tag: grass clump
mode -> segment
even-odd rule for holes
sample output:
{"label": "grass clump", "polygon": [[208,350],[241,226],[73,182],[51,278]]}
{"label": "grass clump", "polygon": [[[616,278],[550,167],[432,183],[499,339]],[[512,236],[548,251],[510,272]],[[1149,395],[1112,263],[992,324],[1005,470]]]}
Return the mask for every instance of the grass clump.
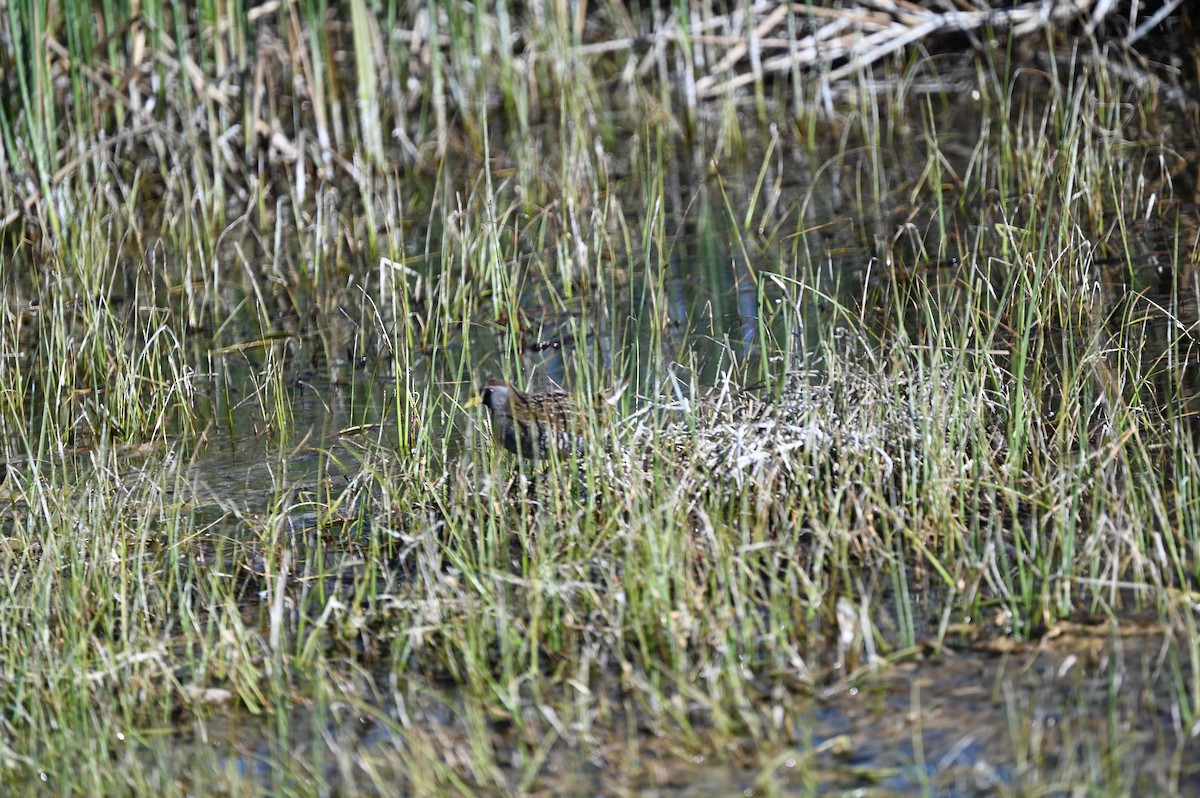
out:
{"label": "grass clump", "polygon": [[[905,52],[879,17],[846,9],[574,8],[298,4],[249,12],[217,3],[194,15],[151,6],[132,19],[104,5],[86,12],[18,5],[4,22],[0,244],[7,278],[0,300],[0,580],[1,767],[61,792],[270,792],[557,793],[659,789],[686,782],[776,792],[897,779],[902,788],[1190,790],[1197,693],[1192,595],[1197,558],[1192,371],[1195,214],[1179,189],[1195,134],[1170,103],[1182,85],[1151,71],[1100,19],[1029,43],[1024,6],[1007,13],[1006,46]],[[563,385],[579,407],[580,445],[531,461],[493,447],[466,402],[493,376],[535,389]],[[896,21],[933,35],[949,22],[933,8]],[[964,14],[956,30],[970,41],[983,18]],[[876,50],[840,37],[853,28]]]}

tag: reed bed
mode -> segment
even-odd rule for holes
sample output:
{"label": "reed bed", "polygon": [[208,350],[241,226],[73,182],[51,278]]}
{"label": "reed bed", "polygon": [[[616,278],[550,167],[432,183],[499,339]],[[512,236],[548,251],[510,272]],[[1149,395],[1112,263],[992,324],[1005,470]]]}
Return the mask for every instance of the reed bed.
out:
{"label": "reed bed", "polygon": [[[693,785],[776,794],[888,783],[903,791],[1186,793],[1194,789],[1198,682],[1194,599],[1200,538],[1195,445],[1196,210],[1187,189],[1196,148],[1194,74],[1166,69],[1146,54],[1187,34],[1191,11],[1168,1],[1143,18],[1085,2],[949,11],[935,4],[575,6],[352,3],[210,3],[184,13],[165,5],[12,3],[0,27],[0,272],[0,706],[0,781],[14,792],[151,793],[620,794]],[[584,446],[532,463],[495,448],[468,400],[493,375],[534,390],[561,383],[581,406]]]}

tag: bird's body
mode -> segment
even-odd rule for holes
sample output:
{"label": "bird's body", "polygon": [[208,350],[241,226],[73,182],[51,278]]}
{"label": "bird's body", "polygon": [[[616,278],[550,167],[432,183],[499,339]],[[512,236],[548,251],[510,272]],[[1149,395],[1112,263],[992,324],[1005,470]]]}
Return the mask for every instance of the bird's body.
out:
{"label": "bird's body", "polygon": [[567,393],[555,390],[527,393],[501,380],[490,380],[482,390],[477,400],[489,409],[493,439],[507,450],[532,460],[545,458],[552,449],[562,453],[578,449],[579,440],[576,425],[576,411]]}

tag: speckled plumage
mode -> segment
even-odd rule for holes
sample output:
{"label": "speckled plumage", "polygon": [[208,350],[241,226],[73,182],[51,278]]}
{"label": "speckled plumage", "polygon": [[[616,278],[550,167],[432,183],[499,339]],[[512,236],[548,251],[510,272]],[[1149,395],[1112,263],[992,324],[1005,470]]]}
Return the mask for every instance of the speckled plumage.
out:
{"label": "speckled plumage", "polygon": [[480,393],[480,402],[489,409],[493,439],[507,450],[533,460],[545,457],[551,449],[563,452],[577,448],[578,442],[575,432],[575,411],[568,394],[557,390],[526,393],[501,380],[490,380]]}

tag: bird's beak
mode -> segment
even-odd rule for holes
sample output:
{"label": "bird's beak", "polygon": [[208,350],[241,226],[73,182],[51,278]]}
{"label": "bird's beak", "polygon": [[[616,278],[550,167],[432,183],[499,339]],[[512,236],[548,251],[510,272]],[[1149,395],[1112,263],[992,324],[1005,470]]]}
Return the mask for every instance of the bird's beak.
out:
{"label": "bird's beak", "polygon": [[482,403],[482,397],[477,394],[468,399],[463,407],[470,408],[477,406]]}

